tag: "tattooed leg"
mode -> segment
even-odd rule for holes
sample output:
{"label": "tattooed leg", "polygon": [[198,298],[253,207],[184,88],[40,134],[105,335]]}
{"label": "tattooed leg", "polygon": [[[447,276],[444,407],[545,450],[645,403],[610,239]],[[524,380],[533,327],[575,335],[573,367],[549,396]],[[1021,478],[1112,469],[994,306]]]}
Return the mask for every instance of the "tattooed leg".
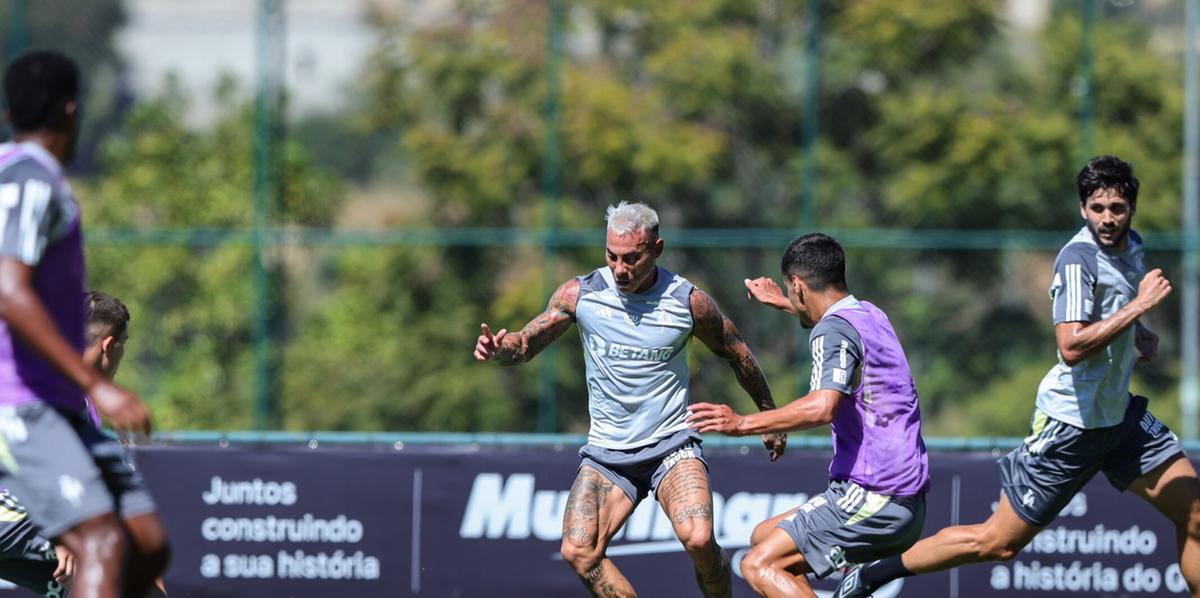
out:
{"label": "tattooed leg", "polygon": [[594,469],[585,465],[580,469],[570,492],[564,514],[563,539],[560,551],[565,561],[572,567],[592,596],[607,598],[636,597],[634,589],[605,554],[609,542],[633,511],[634,504],[622,490]]}
{"label": "tattooed leg", "polygon": [[671,521],[677,536],[694,562],[697,582],[704,596],[711,598],[732,596],[732,581],[729,560],[713,537],[713,515],[711,491],[706,468],[700,460],[693,458],[685,458],[678,461],[664,477],[658,486],[656,494],[661,505]]}

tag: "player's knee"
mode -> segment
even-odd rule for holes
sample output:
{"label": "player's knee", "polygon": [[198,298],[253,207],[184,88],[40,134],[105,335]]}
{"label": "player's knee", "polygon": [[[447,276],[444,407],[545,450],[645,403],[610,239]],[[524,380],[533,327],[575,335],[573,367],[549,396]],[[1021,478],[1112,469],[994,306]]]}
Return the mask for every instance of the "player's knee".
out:
{"label": "player's knee", "polygon": [[157,516],[149,515],[130,519],[127,523],[132,543],[132,549],[136,557],[132,565],[147,573],[152,577],[157,577],[164,572],[170,559],[171,553],[165,530]]}
{"label": "player's knee", "polygon": [[164,536],[161,542],[148,546],[138,550],[138,559],[141,561],[143,570],[153,577],[158,577],[164,574],[170,561],[172,553],[171,549]]}
{"label": "player's knee", "polygon": [[751,586],[756,589],[760,588],[762,582],[768,571],[770,564],[763,551],[752,548],[741,561],[741,571],[742,575]]}
{"label": "player's knee", "polygon": [[564,539],[560,547],[560,554],[565,562],[578,574],[582,575],[591,570],[602,558],[599,551],[591,546],[582,546]]}
{"label": "player's knee", "polygon": [[1182,521],[1177,523],[1189,540],[1196,542],[1200,542],[1200,498],[1192,500]]}
{"label": "player's knee", "polygon": [[[67,548],[77,555],[96,554],[124,554],[128,545],[124,530],[118,519],[111,513],[91,518],[76,525],[62,535],[60,539]],[[113,562],[119,566],[120,559]]]}
{"label": "player's knee", "polygon": [[686,551],[693,554],[708,554],[713,552],[715,541],[713,537],[712,527],[703,525],[692,525],[682,536],[682,542]]}
{"label": "player's knee", "polygon": [[767,538],[775,528],[768,520],[760,523],[753,529],[750,540],[751,546],[756,546]]}

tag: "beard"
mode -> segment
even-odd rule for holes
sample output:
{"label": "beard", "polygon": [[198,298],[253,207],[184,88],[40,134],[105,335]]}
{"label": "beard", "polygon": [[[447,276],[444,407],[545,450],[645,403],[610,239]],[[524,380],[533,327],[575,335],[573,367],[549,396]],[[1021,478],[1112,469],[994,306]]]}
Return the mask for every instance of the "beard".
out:
{"label": "beard", "polygon": [[1122,245],[1128,237],[1130,225],[1128,224],[1110,229],[1093,228],[1089,223],[1089,228],[1094,237],[1099,244],[1105,247],[1116,247]]}

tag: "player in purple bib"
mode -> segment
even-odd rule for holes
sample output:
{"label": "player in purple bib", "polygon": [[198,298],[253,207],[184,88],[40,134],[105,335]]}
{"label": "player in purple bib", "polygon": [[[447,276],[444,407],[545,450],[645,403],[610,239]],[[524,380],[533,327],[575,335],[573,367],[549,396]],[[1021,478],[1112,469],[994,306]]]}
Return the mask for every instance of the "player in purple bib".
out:
{"label": "player in purple bib", "polygon": [[50,538],[66,546],[77,558],[73,597],[144,595],[167,564],[166,536],[152,500],[138,475],[122,463],[120,446],[98,432],[87,418],[85,396],[89,396],[118,429],[149,433],[149,414],[138,396],[111,383],[81,358],[85,348],[84,267],[80,211],[61,169],[72,156],[79,129],[78,109],[79,73],[72,60],[56,52],[31,52],[15,60],[5,71],[4,86],[14,141],[0,146],[0,482],[23,501],[31,520]]}
{"label": "player in purple bib", "polygon": [[755,591],[764,596],[816,596],[806,577],[810,573],[822,578],[849,565],[899,553],[919,539],[925,512],[924,495],[929,483],[927,452],[922,439],[918,393],[902,347],[886,315],[880,309],[851,295],[846,285],[844,252],[838,243],[827,235],[815,233],[796,238],[788,247],[781,262],[789,297],[768,277],[745,281],[750,295],[761,302],[797,316],[810,333],[813,366],[810,393],[777,410],[742,417],[726,405],[699,403],[692,406],[689,421],[696,430],[735,436],[801,430],[830,424],[835,446],[827,490],[805,504],[761,523],[752,534],[750,551],[742,562],[742,573]]}

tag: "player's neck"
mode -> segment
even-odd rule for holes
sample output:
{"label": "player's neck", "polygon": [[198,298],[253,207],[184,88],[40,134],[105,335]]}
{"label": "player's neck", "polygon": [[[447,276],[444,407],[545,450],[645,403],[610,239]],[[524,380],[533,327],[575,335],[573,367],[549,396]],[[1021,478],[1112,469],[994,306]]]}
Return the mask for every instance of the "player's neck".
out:
{"label": "player's neck", "polygon": [[851,294],[845,289],[832,289],[815,295],[810,299],[813,303],[814,311],[814,320],[818,321],[823,318],[830,308],[837,303]]}
{"label": "player's neck", "polygon": [[69,150],[70,142],[68,135],[57,131],[42,129],[40,130],[23,132],[15,134],[13,140],[18,143],[32,142],[41,146],[54,156],[60,165],[65,164],[65,159]]}

